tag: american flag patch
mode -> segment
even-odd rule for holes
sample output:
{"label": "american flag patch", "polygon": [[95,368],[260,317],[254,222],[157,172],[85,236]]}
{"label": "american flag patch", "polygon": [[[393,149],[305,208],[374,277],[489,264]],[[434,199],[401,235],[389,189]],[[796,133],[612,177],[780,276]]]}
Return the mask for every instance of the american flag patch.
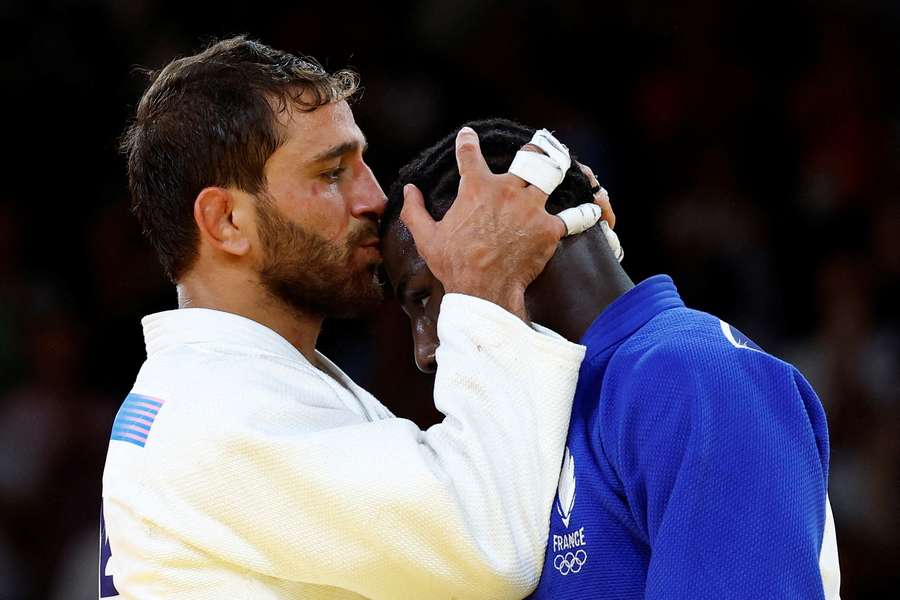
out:
{"label": "american flag patch", "polygon": [[148,435],[158,413],[164,402],[156,398],[133,393],[128,395],[120,408],[114,421],[110,440],[116,440],[131,443],[140,447],[145,447]]}

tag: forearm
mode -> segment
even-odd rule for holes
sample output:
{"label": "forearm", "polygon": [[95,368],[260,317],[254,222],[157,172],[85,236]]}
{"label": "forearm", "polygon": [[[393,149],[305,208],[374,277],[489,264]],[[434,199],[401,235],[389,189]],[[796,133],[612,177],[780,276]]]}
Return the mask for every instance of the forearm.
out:
{"label": "forearm", "polygon": [[443,468],[452,475],[462,512],[473,531],[478,532],[482,550],[498,570],[523,581],[538,578],[548,526],[547,511],[555,491],[583,348],[558,338],[538,332],[481,300],[451,294],[444,298],[439,326],[438,372],[435,387],[435,404],[448,418],[425,434]]}
{"label": "forearm", "polygon": [[[341,411],[328,418],[342,425],[322,427],[322,419],[335,410],[330,388],[311,383],[292,398],[255,398],[268,408],[251,412],[252,418],[198,433],[189,427],[158,447],[165,469],[152,487],[165,497],[157,503],[138,496],[160,537],[171,531],[185,536],[180,542],[240,568],[286,580],[339,587],[373,598],[522,597],[537,580],[551,503],[583,347],[538,333],[501,309],[482,301],[449,296],[438,378],[435,391],[437,406],[448,415],[444,422],[424,432],[407,420],[391,418],[371,422]],[[225,403],[235,387],[228,382],[235,372],[227,368],[212,396]],[[269,415],[281,411],[285,417],[273,420]]]}

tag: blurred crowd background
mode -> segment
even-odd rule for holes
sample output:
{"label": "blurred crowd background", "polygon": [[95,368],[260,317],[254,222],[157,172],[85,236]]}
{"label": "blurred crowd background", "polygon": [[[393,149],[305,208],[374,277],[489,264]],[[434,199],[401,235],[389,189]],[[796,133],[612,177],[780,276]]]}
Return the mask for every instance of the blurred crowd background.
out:
{"label": "blurred crowd background", "polygon": [[[225,34],[246,33],[278,48],[314,55],[332,70],[349,65],[360,71],[366,92],[354,111],[371,144],[368,160],[385,188],[405,160],[470,117],[504,116],[556,131],[611,192],[626,253],[624,265],[636,280],[658,272],[671,273],[688,304],[729,320],[771,352],[795,363],[809,377],[827,409],[831,433],[830,493],[837,525],[845,599],[895,597],[900,567],[900,191],[900,6],[896,0],[759,3],[698,0],[675,4],[644,0],[617,2],[458,0],[371,2],[192,3],[157,0],[0,1],[4,188],[0,208],[0,599],[96,599],[100,482],[111,422],[144,357],[140,317],[175,305],[175,295],[129,213],[124,164],[116,144],[145,85],[134,66],[158,67]],[[431,379],[414,371],[406,319],[392,301],[369,320],[327,323],[320,348],[398,414],[426,426],[440,418],[431,405]]]}

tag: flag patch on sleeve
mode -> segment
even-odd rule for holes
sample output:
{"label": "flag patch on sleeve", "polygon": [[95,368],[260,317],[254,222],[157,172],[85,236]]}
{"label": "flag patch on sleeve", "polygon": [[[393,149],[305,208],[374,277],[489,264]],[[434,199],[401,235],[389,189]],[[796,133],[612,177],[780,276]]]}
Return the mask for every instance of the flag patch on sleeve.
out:
{"label": "flag patch on sleeve", "polygon": [[144,447],[151,428],[159,411],[164,404],[162,400],[147,396],[131,393],[126,398],[119,410],[114,421],[110,440],[116,440],[131,443],[140,447]]}

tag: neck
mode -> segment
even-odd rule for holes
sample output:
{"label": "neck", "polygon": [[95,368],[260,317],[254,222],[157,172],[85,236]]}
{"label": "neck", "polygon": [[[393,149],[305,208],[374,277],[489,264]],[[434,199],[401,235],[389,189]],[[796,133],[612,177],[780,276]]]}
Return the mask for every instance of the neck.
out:
{"label": "neck", "polygon": [[635,285],[615,259],[600,229],[595,228],[579,236],[562,240],[559,248],[543,272],[528,289],[526,297],[529,312],[535,321],[555,331],[570,341],[578,342],[593,322],[607,306]]}
{"label": "neck", "polygon": [[317,364],[315,348],[318,335],[322,327],[323,317],[315,315],[303,314],[272,295],[256,280],[248,286],[246,273],[241,273],[238,280],[223,273],[206,273],[202,276],[193,271],[185,276],[177,283],[178,308],[206,308],[235,314],[251,319],[273,330],[289,342],[313,365]]}

